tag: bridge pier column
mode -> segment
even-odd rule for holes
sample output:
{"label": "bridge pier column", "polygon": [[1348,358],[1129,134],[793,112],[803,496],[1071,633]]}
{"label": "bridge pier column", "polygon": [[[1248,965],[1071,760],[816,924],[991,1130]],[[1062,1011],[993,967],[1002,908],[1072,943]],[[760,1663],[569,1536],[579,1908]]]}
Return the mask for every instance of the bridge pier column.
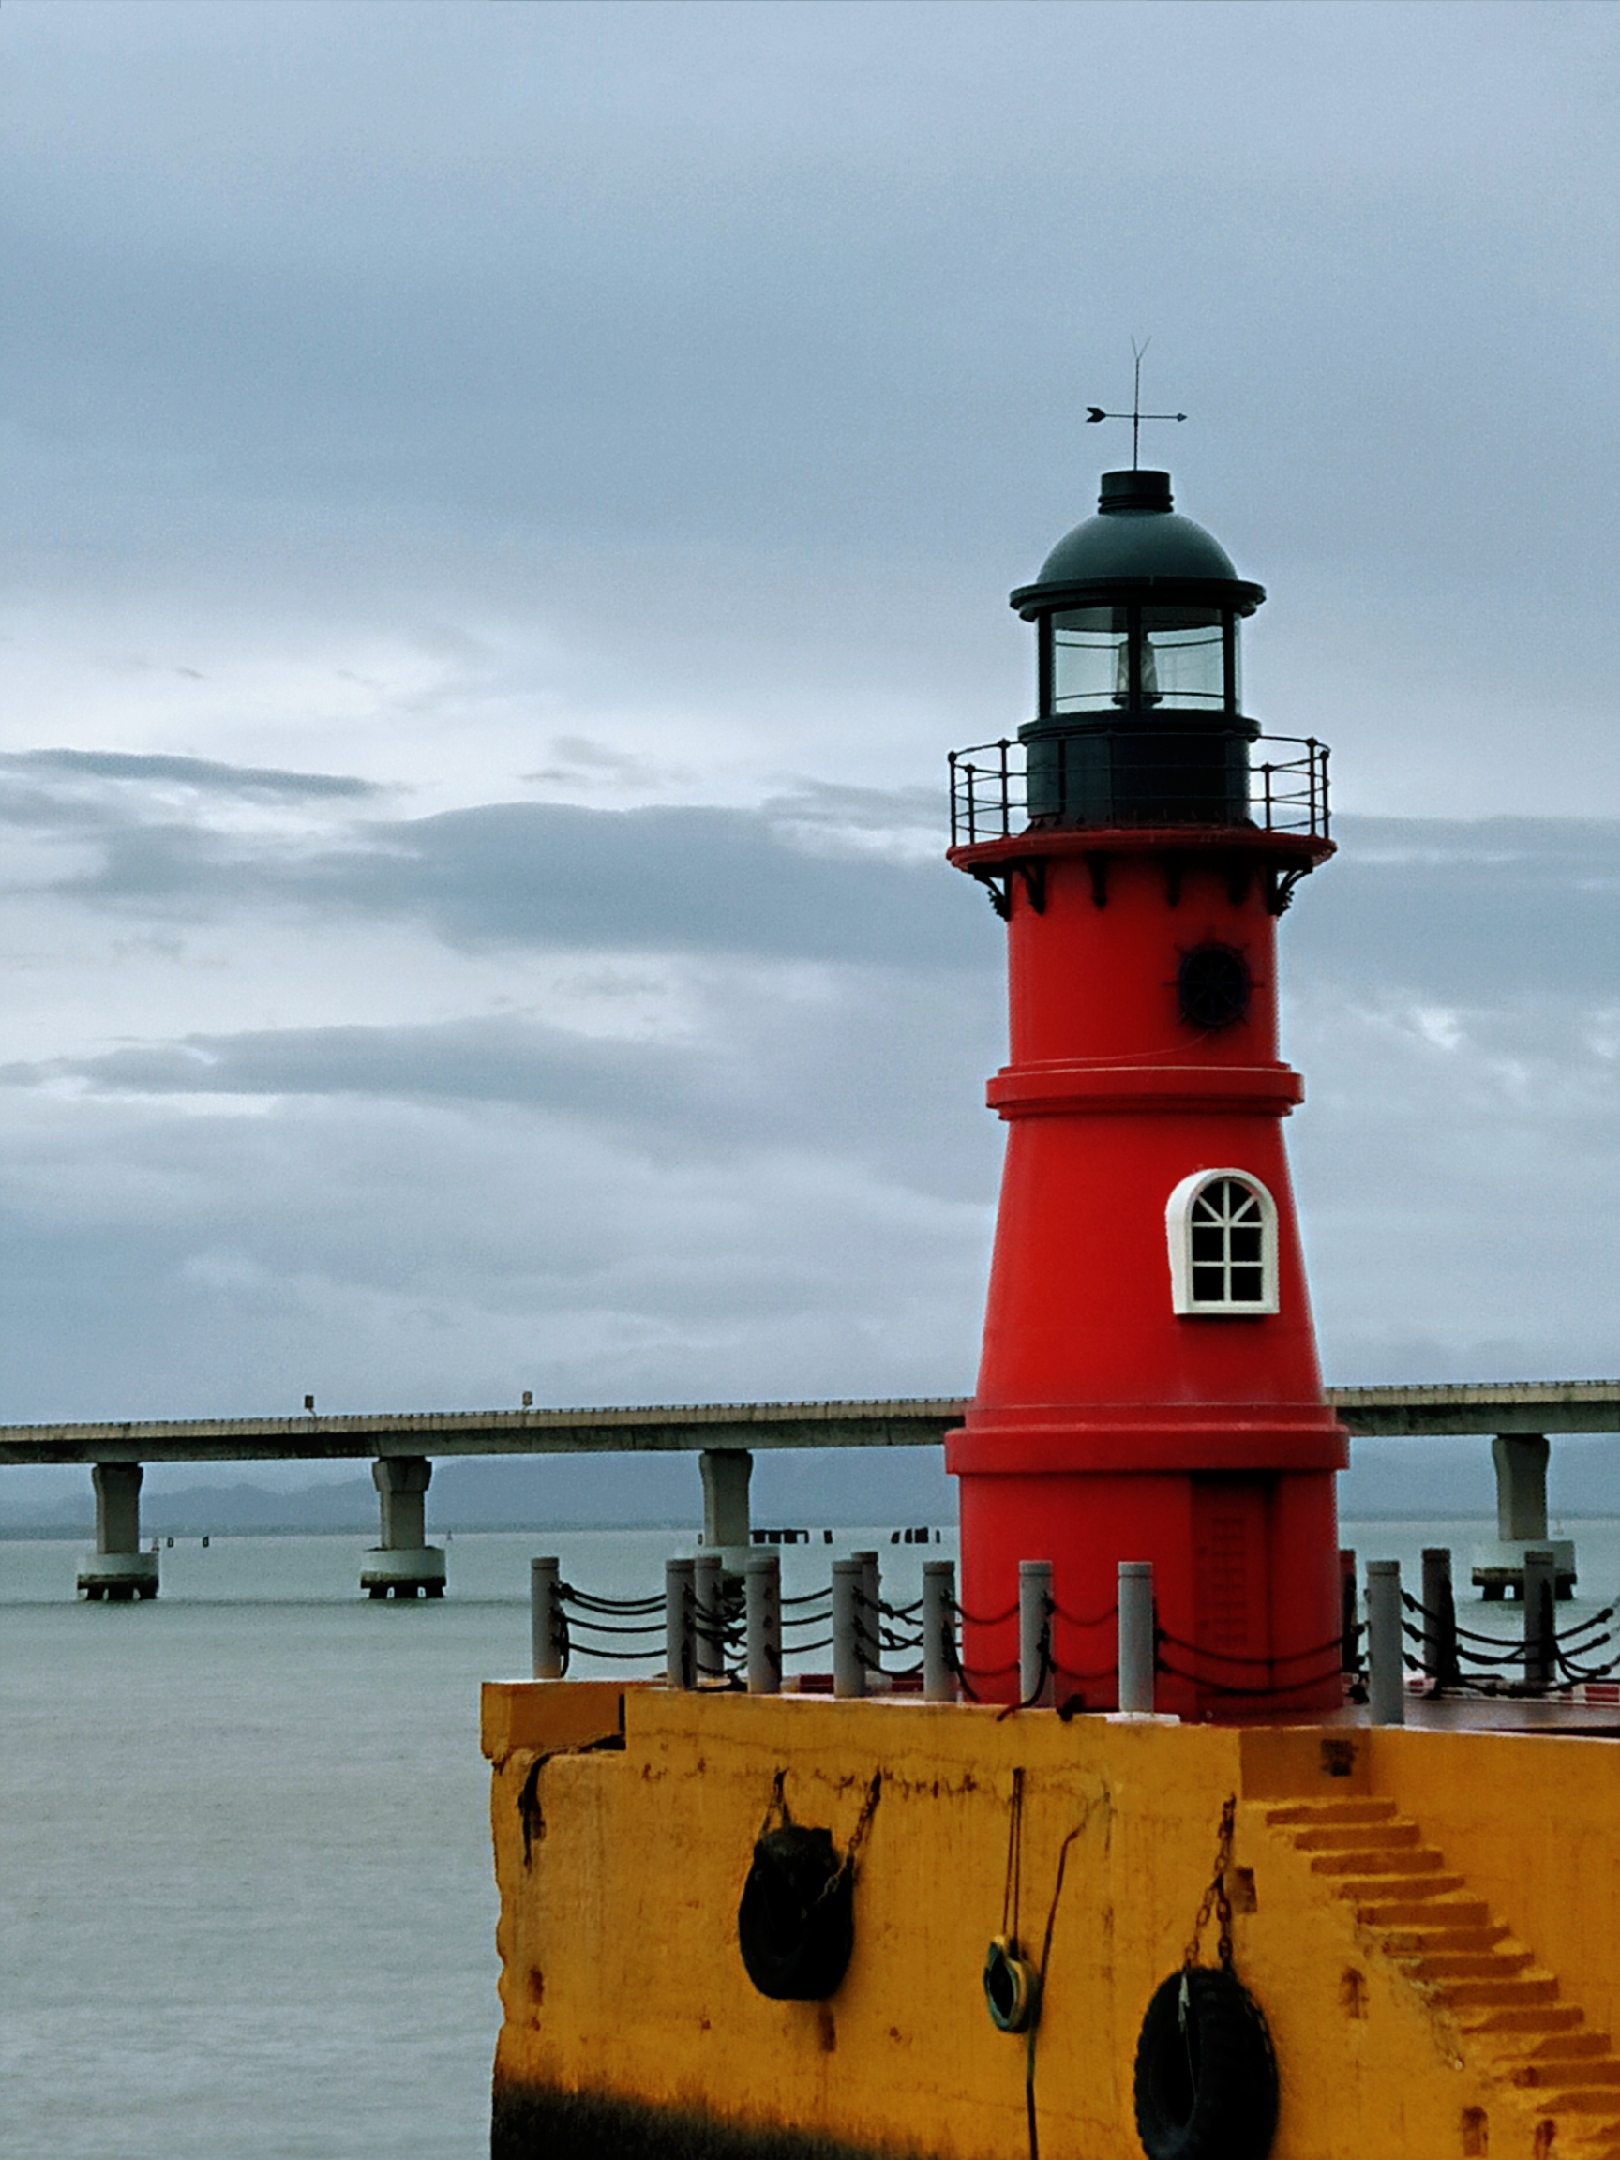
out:
{"label": "bridge pier column", "polygon": [[77,1579],[77,1592],[90,1600],[128,1601],[156,1597],[159,1585],[158,1554],[140,1551],[139,1495],[143,1479],[143,1465],[119,1462],[92,1465],[92,1477],[96,1500],[96,1552],[83,1560]]}
{"label": "bridge pier column", "polygon": [[367,1552],[361,1575],[361,1587],[372,1599],[443,1597],[446,1576],[443,1550],[427,1546],[425,1532],[425,1498],[431,1476],[432,1462],[422,1457],[390,1456],[373,1461],[372,1476],[380,1498],[380,1545]]}
{"label": "bridge pier column", "polygon": [[1546,1484],[1551,1445],[1544,1434],[1513,1434],[1495,1435],[1492,1444],[1497,1503],[1497,1538],[1492,1545],[1475,1548],[1472,1580],[1488,1600],[1502,1598],[1510,1591],[1522,1597],[1526,1552],[1532,1550],[1553,1552],[1556,1596],[1569,1598],[1576,1582],[1575,1546],[1572,1540],[1549,1540]]}
{"label": "bridge pier column", "polygon": [[750,1488],[753,1455],[746,1449],[706,1449],[700,1452],[699,1464],[703,1495],[703,1550],[719,1550],[724,1572],[742,1577],[751,1543]]}

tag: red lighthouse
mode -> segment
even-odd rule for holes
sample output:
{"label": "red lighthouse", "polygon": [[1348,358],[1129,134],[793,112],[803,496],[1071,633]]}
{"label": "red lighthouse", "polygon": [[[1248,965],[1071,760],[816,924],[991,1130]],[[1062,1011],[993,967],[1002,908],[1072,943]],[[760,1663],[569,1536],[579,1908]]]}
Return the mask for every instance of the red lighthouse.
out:
{"label": "red lighthouse", "polygon": [[1012,603],[1038,631],[1039,711],[1017,739],[953,755],[953,863],[987,885],[1009,937],[1010,1058],[987,1092],[1009,1130],[978,1390],[946,1460],[960,1481],[965,1665],[983,1697],[1014,1700],[1019,1562],[1052,1563],[1054,1697],[1107,1708],[1115,1701],[1113,1607],[1119,1561],[1153,1563],[1163,1708],[1193,1715],[1326,1707],[1339,1701],[1339,1598],[1334,1473],[1346,1463],[1346,1438],[1323,1397],[1282,1133],[1302,1084],[1277,1053],[1275,926],[1297,882],[1329,855],[1325,745],[1265,738],[1241,707],[1239,625],[1265,600],[1209,534],[1174,510],[1165,472],[1105,473],[1098,514],[1066,536]]}

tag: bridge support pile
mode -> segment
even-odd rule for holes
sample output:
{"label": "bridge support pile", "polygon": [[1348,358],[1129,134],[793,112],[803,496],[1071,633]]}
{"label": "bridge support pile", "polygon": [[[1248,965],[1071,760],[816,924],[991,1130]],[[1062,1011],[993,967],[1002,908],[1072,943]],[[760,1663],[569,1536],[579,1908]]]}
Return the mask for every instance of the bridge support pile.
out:
{"label": "bridge support pile", "polygon": [[86,1599],[124,1601],[155,1598],[159,1587],[159,1564],[156,1552],[141,1552],[139,1500],[144,1468],[138,1463],[98,1463],[91,1468],[96,1501],[96,1552],[86,1557],[77,1576],[77,1592]]}
{"label": "bridge support pile", "polygon": [[424,1457],[383,1457],[372,1464],[372,1476],[380,1497],[381,1544],[367,1552],[361,1575],[361,1587],[372,1599],[443,1597],[446,1577],[444,1551],[427,1545],[425,1533],[425,1498],[431,1475],[432,1463]]}

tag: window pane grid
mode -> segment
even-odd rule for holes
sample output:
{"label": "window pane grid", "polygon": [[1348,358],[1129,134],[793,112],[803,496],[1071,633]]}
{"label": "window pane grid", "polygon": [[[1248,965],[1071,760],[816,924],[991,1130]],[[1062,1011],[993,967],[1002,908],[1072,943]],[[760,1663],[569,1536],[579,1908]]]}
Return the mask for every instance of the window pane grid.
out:
{"label": "window pane grid", "polygon": [[1224,1178],[1216,1180],[1195,1197],[1191,1212],[1192,1298],[1196,1304],[1231,1305],[1258,1305],[1265,1301],[1264,1216],[1259,1196],[1239,1179]]}

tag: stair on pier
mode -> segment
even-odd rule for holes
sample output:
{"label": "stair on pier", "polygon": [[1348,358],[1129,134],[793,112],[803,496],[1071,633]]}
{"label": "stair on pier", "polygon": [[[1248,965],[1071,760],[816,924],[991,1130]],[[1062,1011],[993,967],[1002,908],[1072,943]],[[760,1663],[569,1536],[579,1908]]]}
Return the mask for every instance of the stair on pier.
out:
{"label": "stair on pier", "polygon": [[1264,1811],[1268,1828],[1286,1839],[1334,1894],[1352,1905],[1359,1929],[1371,1949],[1448,2016],[1460,2055],[1529,2119],[1529,2152],[1544,2160],[1620,2160],[1620,2061],[1608,2034],[1590,2029],[1580,2006],[1564,1998],[1557,1975],[1543,1967],[1425,1838],[1418,1823],[1398,1812],[1394,1801],[1366,1798],[1273,1805]]}

